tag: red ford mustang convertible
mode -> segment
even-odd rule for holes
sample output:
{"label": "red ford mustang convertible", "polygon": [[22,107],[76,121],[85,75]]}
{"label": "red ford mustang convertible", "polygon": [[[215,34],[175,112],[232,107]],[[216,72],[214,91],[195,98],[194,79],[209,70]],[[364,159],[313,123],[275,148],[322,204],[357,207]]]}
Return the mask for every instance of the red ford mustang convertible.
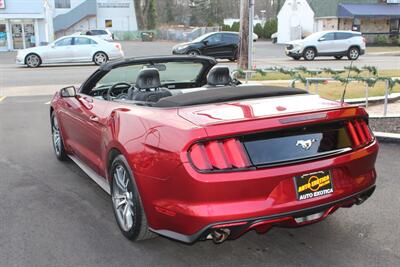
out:
{"label": "red ford mustang convertible", "polygon": [[59,160],[71,159],[110,195],[117,223],[123,234],[131,240],[142,240],[157,234],[188,243],[209,239],[217,243],[236,238],[250,230],[266,233],[272,226],[297,227],[321,221],[339,208],[361,203],[371,195],[375,188],[376,173],[374,166],[378,151],[378,144],[368,126],[368,116],[363,108],[343,105],[294,88],[243,85],[231,78],[228,67],[217,66],[215,60],[207,57],[170,56],[138,58],[104,64],[87,79],[78,90],[68,87],[55,94],[50,111],[54,149]]}

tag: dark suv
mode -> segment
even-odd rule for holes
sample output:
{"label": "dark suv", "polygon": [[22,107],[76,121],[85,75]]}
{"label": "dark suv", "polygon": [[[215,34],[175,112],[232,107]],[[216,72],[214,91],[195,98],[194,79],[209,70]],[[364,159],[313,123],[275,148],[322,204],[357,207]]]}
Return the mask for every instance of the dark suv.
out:
{"label": "dark suv", "polygon": [[172,53],[175,55],[181,55],[185,54],[190,55],[203,55],[210,56],[215,58],[228,59],[232,61],[236,60],[238,55],[239,35],[237,32],[211,32],[213,33],[208,33],[197,38],[190,42],[184,43],[179,44],[173,47]]}

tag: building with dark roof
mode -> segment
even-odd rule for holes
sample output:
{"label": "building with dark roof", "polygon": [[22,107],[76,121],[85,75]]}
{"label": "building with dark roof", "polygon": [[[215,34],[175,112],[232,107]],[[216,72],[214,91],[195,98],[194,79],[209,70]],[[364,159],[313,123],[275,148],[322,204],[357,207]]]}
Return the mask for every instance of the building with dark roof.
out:
{"label": "building with dark roof", "polygon": [[[374,42],[377,36],[386,36],[392,38],[399,36],[400,14],[400,0],[304,0],[309,6],[313,12],[313,32],[327,30],[353,30],[362,32],[369,42]],[[297,14],[294,10],[289,14],[286,10],[285,5],[292,4],[290,6],[302,4],[303,0],[286,0],[283,4],[280,12],[285,11],[285,14],[278,15],[278,28],[281,28],[281,34],[278,29],[278,39],[279,41],[279,34],[285,36],[284,32],[293,32],[293,28],[297,25],[292,25],[287,21],[291,22],[291,17],[296,16],[304,19],[310,14]],[[310,34],[309,27],[304,27],[300,30],[303,37]],[[279,24],[284,24],[285,27],[279,27]],[[282,40],[287,41],[286,38],[281,38]]]}

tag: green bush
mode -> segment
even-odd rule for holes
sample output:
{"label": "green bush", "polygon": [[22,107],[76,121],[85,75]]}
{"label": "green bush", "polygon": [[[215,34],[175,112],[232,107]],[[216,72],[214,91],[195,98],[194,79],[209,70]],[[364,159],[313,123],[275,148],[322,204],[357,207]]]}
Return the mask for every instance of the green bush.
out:
{"label": "green bush", "polygon": [[388,40],[387,36],[383,35],[377,35],[375,38],[374,42],[379,45],[383,45],[388,44]]}
{"label": "green bush", "polygon": [[264,24],[263,31],[263,36],[268,39],[270,39],[272,34],[276,32],[277,32],[277,20],[275,19],[273,20],[268,21]]}
{"label": "green bush", "polygon": [[265,38],[263,28],[261,24],[259,23],[258,22],[255,26],[253,32],[254,30],[254,33],[258,35],[260,39],[264,39]]}
{"label": "green bush", "polygon": [[231,31],[231,27],[228,25],[224,25],[226,24],[222,25],[222,31]]}
{"label": "green bush", "polygon": [[230,30],[235,32],[239,32],[240,30],[240,22],[234,22],[232,25]]}

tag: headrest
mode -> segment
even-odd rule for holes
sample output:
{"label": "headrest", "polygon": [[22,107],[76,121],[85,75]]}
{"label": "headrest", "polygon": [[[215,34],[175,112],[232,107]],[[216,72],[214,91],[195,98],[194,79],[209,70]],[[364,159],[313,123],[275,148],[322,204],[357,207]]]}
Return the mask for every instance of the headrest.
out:
{"label": "headrest", "polygon": [[158,69],[154,68],[145,68],[147,69],[142,69],[139,73],[137,77],[135,86],[139,89],[143,89],[158,88],[161,86],[160,78]]}
{"label": "headrest", "polygon": [[207,84],[209,85],[216,86],[220,86],[229,85],[232,81],[229,68],[225,66],[214,66],[209,72],[207,76]]}

